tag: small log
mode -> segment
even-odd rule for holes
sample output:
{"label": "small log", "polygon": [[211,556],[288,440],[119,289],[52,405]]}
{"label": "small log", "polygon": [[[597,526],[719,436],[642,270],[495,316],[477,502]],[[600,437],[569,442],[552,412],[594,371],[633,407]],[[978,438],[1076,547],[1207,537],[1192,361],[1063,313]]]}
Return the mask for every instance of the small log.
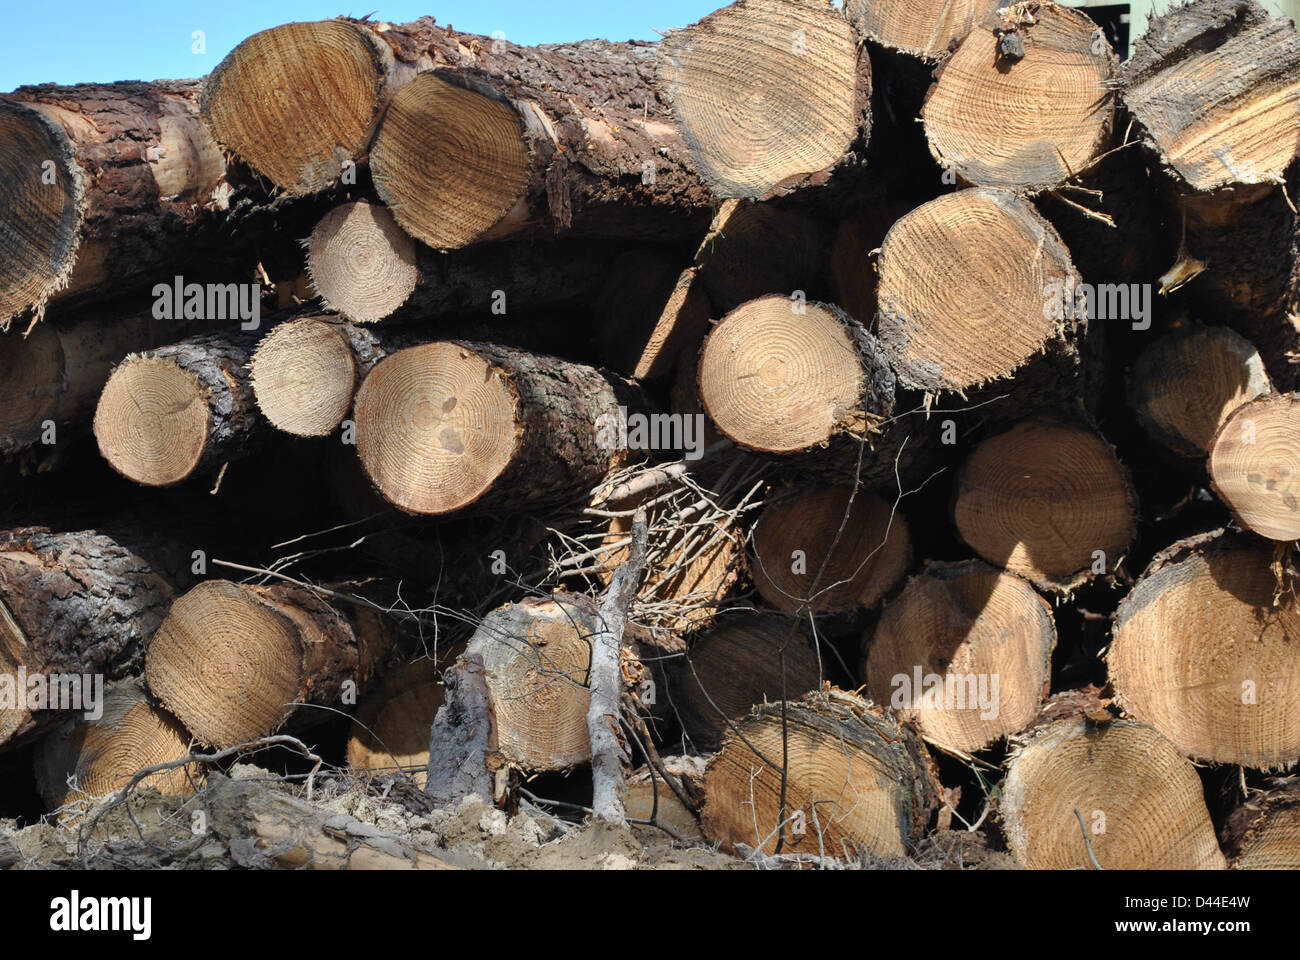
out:
{"label": "small log", "polygon": [[964,183],[1031,195],[1056,188],[1088,168],[1110,143],[1116,95],[1111,87],[1119,66],[1105,35],[1085,13],[1059,4],[1024,2],[989,12],[941,65],[923,106],[922,117],[932,154]]}
{"label": "small log", "polygon": [[1300,870],[1300,787],[1293,781],[1287,780],[1244,801],[1229,815],[1221,833],[1224,850],[1228,854],[1230,870]]}
{"label": "small log", "polygon": [[873,631],[864,638],[863,678],[874,702],[891,704],[901,720],[914,721],[926,739],[944,749],[961,752],[976,752],[1031,726],[1046,696],[1051,681],[1051,654],[1057,639],[1051,607],[1026,581],[976,560],[953,563],[929,563],[884,610]]}
{"label": "small log", "polygon": [[[345,685],[352,683],[352,692],[365,687],[392,641],[379,618],[367,611],[342,613],[309,591],[293,586],[256,587],[209,579],[177,599],[149,646],[145,667],[150,691],[203,743],[222,750],[287,728],[304,729],[334,717],[351,702],[344,698]],[[331,710],[313,710],[317,704]]]}
{"label": "small log", "polygon": [[1210,443],[1208,465],[1212,487],[1242,525],[1251,531],[1274,540],[1289,541],[1300,539],[1300,439],[1297,433],[1295,418],[1300,406],[1300,394],[1267,394],[1241,404],[1227,416]]}
{"label": "small log", "polygon": [[120,475],[146,486],[171,486],[248,454],[257,425],[256,407],[247,371],[250,351],[256,341],[250,333],[242,332],[200,335],[139,355],[128,356],[111,374],[101,393],[94,417],[94,431],[102,456]]}
{"label": "small log", "polygon": [[[40,794],[51,811],[77,801],[104,797],[121,790],[140,769],[181,760],[190,755],[190,735],[175,718],[155,706],[139,679],[127,679],[105,687],[102,716],[94,720],[73,717],[47,734],[37,746],[35,756],[36,779]],[[141,780],[139,785],[156,789],[166,796],[192,793],[202,774],[196,765],[174,767]]]}
{"label": "small log", "polygon": [[1216,532],[1183,540],[1158,554],[1116,611],[1107,664],[1117,703],[1133,718],[1158,730],[1189,757],[1268,770],[1288,767],[1300,758],[1300,718],[1292,707],[1300,691],[1300,673],[1294,653],[1294,638],[1300,635],[1300,615],[1293,594],[1274,576],[1275,553],[1269,544],[1249,536]]}
{"label": "small log", "polygon": [[998,802],[998,814],[1012,854],[1027,869],[1174,870],[1225,869],[1226,861],[1218,846],[1197,769],[1154,729],[1137,723],[1117,721],[1097,726],[1082,718],[1067,718],[1038,727],[1015,751],[1008,763]]}
{"label": "small log", "polygon": [[965,461],[956,480],[953,511],[958,534],[979,555],[996,566],[1025,577],[1044,590],[1066,594],[1095,577],[1113,575],[1136,536],[1138,506],[1129,475],[1106,440],[1087,427],[1069,420],[1044,415],[1026,420],[1007,431],[984,440]]}
{"label": "small log", "polygon": [[754,531],[751,564],[756,588],[768,604],[782,611],[850,615],[875,606],[900,580],[910,560],[910,539],[907,522],[888,502],[869,491],[831,485],[774,497],[759,517]]}
{"label": "small log", "polygon": [[[347,761],[351,767],[377,776],[396,773],[410,775],[420,789],[425,788],[429,763],[430,731],[445,698],[445,689],[441,682],[441,663],[431,658],[425,658],[403,665],[385,677],[377,690],[367,695],[363,693],[346,749]],[[444,662],[455,658],[446,656]]]}
{"label": "small log", "polygon": [[1206,327],[1179,331],[1156,340],[1141,353],[1133,367],[1129,383],[1129,403],[1148,434],[1169,449],[1184,457],[1205,457],[1214,438],[1226,419],[1242,404],[1272,392],[1272,386],[1259,354],[1251,343],[1227,327]]}
{"label": "small log", "polygon": [[[764,854],[787,852],[846,858],[866,854],[884,858],[906,857],[927,829],[939,795],[933,764],[917,736],[867,700],[831,688],[795,702],[762,706],[725,738],[721,750],[708,761],[702,822],[706,837],[733,852],[741,845]],[[782,771],[785,758],[789,757],[783,803]]]}

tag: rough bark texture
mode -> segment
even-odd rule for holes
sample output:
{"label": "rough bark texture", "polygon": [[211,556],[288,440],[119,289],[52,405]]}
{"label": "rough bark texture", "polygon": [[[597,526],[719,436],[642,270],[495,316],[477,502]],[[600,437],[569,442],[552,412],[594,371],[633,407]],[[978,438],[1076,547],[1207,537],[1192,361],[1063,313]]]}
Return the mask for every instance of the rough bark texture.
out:
{"label": "rough bark texture", "polygon": [[445,674],[446,698],[436,717],[431,731],[426,792],[437,806],[456,803],[472,793],[487,801],[493,796],[493,780],[488,765],[489,755],[492,751],[492,721],[488,689],[484,677],[483,657],[479,655],[467,655]]}
{"label": "rough bark texture", "polygon": [[[144,647],[164,619],[173,590],[146,560],[110,538],[94,532],[55,533],[43,528],[23,528],[0,534],[0,662],[11,677],[20,667],[31,673],[101,675],[108,681],[138,674],[143,667]],[[59,716],[56,712],[16,709],[0,711],[0,745],[12,745]]]}

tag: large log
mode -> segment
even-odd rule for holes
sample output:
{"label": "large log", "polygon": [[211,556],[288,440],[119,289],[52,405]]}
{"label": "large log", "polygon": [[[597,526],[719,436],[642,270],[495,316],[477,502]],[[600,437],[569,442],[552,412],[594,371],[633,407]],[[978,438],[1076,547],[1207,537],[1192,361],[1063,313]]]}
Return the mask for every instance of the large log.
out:
{"label": "large log", "polygon": [[1300,758],[1300,717],[1292,707],[1300,693],[1300,672],[1294,652],[1300,617],[1292,591],[1274,575],[1274,550],[1264,540],[1219,532],[1183,540],[1157,555],[1117,610],[1107,662],[1117,703],[1134,719],[1154,727],[1191,758],[1268,769],[1286,768]]}
{"label": "large log", "polygon": [[287,727],[304,730],[346,711],[389,654],[394,639],[384,620],[365,608],[334,607],[313,592],[293,586],[250,587],[222,580],[207,580],[176,599],[148,648],[144,669],[150,689],[201,743],[220,749],[259,739]]}
{"label": "large log", "polygon": [[634,393],[593,368],[498,345],[442,341],[400,350],[382,359],[366,377],[355,399],[356,448],[369,478],[391,504],[411,514],[446,514],[472,506],[481,512],[506,499],[514,509],[551,504],[592,488],[627,452],[618,448],[619,408],[635,398]]}
{"label": "large log", "polygon": [[939,794],[932,763],[918,737],[884,710],[856,696],[832,689],[793,702],[763,705],[726,737],[720,751],[710,759],[705,779],[706,802],[701,819],[706,836],[733,851],[741,845],[766,854],[778,852],[847,857],[868,854],[883,858],[902,858],[912,851],[928,826]]}
{"label": "large log", "polygon": [[[407,232],[437,249],[453,248],[543,222],[557,228],[580,227],[594,233],[688,229],[706,217],[709,194],[691,168],[685,144],[653,88],[654,44],[593,42],[524,48],[502,39],[460,34],[424,18],[402,25],[344,19],[279,26],[245,39],[213,72],[203,94],[203,111],[218,141],[287,192],[316,193],[338,181],[349,164],[369,158],[377,190]],[[286,91],[285,97],[265,97],[272,88]]]}
{"label": "large log", "polygon": [[1105,149],[1111,140],[1115,95],[1110,83],[1117,75],[1117,61],[1104,34],[1085,13],[1062,5],[1030,1],[989,12],[941,65],[923,106],[922,117],[932,154],[963,183],[1032,194],[1053,189],[1085,170]]}
{"label": "large log", "polygon": [[47,303],[116,294],[184,265],[187,274],[221,277],[252,270],[264,248],[292,246],[300,226],[294,206],[272,200],[255,183],[229,172],[221,152],[198,117],[199,80],[22,87],[0,99],[0,242],[0,331],[25,310],[41,315]]}
{"label": "large log", "polygon": [[1051,683],[1051,653],[1058,639],[1050,605],[1024,580],[976,560],[953,563],[931,563],[885,608],[873,631],[864,637],[863,677],[873,701],[891,704],[901,719],[915,721],[923,736],[940,747],[961,752],[979,751],[1006,736],[1025,730],[1037,716]]}
{"label": "large log", "polygon": [[92,694],[85,685],[138,675],[144,663],[144,647],[162,622],[172,597],[172,588],[146,559],[109,537],[93,532],[54,533],[44,528],[19,528],[0,534],[0,676],[8,687],[8,696],[0,701],[0,746],[12,746],[59,719],[60,711],[32,705],[26,689],[16,690],[20,669],[32,677],[80,677],[83,702]]}
{"label": "large log", "polygon": [[1007,431],[984,440],[965,461],[956,480],[953,513],[958,534],[977,554],[995,565],[1025,577],[1044,590],[1067,593],[1095,577],[1113,577],[1137,534],[1137,501],[1129,475],[1106,440],[1085,425],[1046,415],[1025,420]]}
{"label": "large log", "polygon": [[255,342],[253,332],[239,331],[202,335],[127,358],[115,368],[101,392],[94,419],[94,431],[102,456],[116,471],[131,480],[147,486],[170,486],[249,454],[257,426],[256,406],[247,370],[250,352]]}
{"label": "large log", "polygon": [[1164,737],[1149,727],[1121,720],[1097,726],[1080,717],[1060,720],[1037,727],[1011,757],[998,802],[998,812],[1011,852],[1022,865],[1032,869],[1189,869],[1223,869],[1227,864],[1218,846],[1196,769]]}
{"label": "large log", "polygon": [[659,81],[702,178],[718,197],[760,199],[785,193],[805,184],[819,184],[855,158],[854,148],[864,149],[870,134],[871,61],[842,14],[820,4],[788,0],[739,0],[688,27],[668,34],[660,47]]}

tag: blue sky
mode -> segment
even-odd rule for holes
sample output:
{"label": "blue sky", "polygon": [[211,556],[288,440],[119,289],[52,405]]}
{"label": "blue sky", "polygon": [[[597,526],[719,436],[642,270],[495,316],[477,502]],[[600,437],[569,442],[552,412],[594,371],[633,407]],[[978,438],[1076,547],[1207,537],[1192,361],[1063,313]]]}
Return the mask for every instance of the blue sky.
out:
{"label": "blue sky", "polygon": [[[95,0],[0,1],[0,91],[7,92],[23,84],[47,82],[65,83],[191,77],[207,74],[244,36],[289,21],[323,19],[342,14],[363,16],[374,11],[376,18],[400,23],[427,14],[459,30],[490,35],[500,29],[510,41],[528,44],[594,38],[618,40],[656,38],[655,30],[683,26],[726,4],[727,0],[558,0],[363,0],[376,6],[346,6],[347,0]],[[206,53],[193,53],[195,30],[204,31]]]}

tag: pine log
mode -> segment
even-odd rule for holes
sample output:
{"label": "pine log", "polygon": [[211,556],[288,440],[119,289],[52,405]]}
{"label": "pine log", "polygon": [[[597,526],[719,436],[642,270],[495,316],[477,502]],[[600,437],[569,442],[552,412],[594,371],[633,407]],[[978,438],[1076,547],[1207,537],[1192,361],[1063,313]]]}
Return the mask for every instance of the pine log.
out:
{"label": "pine log", "polygon": [[[795,702],[763,706],[726,737],[721,750],[708,762],[702,823],[707,838],[737,852],[741,846],[767,854],[780,852],[852,858],[864,853],[884,858],[905,858],[926,831],[940,792],[932,763],[918,737],[883,710],[862,699],[832,688]],[[783,758],[789,755],[783,803]]]}
{"label": "pine log", "polygon": [[403,665],[384,678],[378,690],[363,695],[346,748],[347,762],[354,768],[376,776],[397,773],[408,774],[422,790],[426,782],[429,762],[430,732],[439,709],[443,705],[445,688],[440,683],[442,667],[456,657],[447,654],[441,663],[431,658],[425,658]]}
{"label": "pine log", "polygon": [[1292,592],[1274,573],[1275,555],[1269,543],[1247,536],[1217,532],[1180,541],[1157,555],[1117,610],[1107,662],[1117,703],[1132,717],[1157,729],[1190,758],[1268,769],[1285,768],[1300,758],[1300,717],[1293,708],[1300,691],[1300,672],[1294,652],[1300,617]]}
{"label": "pine log", "polygon": [[863,679],[874,702],[889,703],[902,721],[914,721],[926,739],[947,751],[976,752],[1031,726],[1047,694],[1051,678],[1051,654],[1057,639],[1051,607],[1026,581],[976,560],[930,564],[910,581],[899,596],[887,604],[873,631],[864,638]]}
{"label": "pine log", "polygon": [[1157,731],[1137,723],[1117,721],[1098,726],[1081,717],[1058,720],[1038,727],[1013,753],[999,794],[998,813],[1011,852],[1022,865],[1031,869],[1094,869],[1097,864],[1104,870],[1223,869],[1227,864],[1218,846],[1196,769]]}
{"label": "pine log", "polygon": [[1280,184],[1287,168],[1300,154],[1300,37],[1290,19],[1271,19],[1264,7],[1250,0],[1196,0],[1152,19],[1146,32],[1133,44],[1133,55],[1123,68],[1123,101],[1141,126],[1149,151],[1191,191],[1202,193],[1253,184]]}
{"label": "pine log", "polygon": [[910,560],[910,537],[906,520],[887,501],[867,491],[832,485],[773,496],[758,519],[753,535],[751,564],[756,588],[766,602],[779,610],[833,614],[852,614],[875,606],[900,580]]}
{"label": "pine log", "polygon": [[1141,353],[1130,374],[1129,403],[1147,433],[1167,448],[1185,457],[1204,457],[1224,421],[1242,404],[1272,392],[1272,387],[1258,352],[1251,343],[1227,327],[1198,327],[1175,332],[1153,342]]}
{"label": "pine log", "polygon": [[39,316],[48,302],[108,286],[115,289],[174,265],[177,251],[207,233],[208,241],[233,199],[222,155],[199,120],[197,109],[198,80],[96,85],[22,87],[0,100],[0,233],[0,329],[7,330],[11,319],[32,308]]}
{"label": "pine log", "polygon": [[1291,541],[1300,538],[1300,436],[1296,430],[1295,417],[1300,405],[1300,394],[1268,394],[1242,404],[1227,416],[1211,441],[1207,465],[1213,489],[1243,527],[1274,540]]}
{"label": "pine log", "polygon": [[659,49],[659,88],[669,103],[701,178],[719,198],[761,199],[784,194],[806,184],[821,185],[837,170],[851,163],[870,138],[871,61],[841,13],[821,4],[789,0],[739,0],[690,26],[667,34]]}
{"label": "pine log", "polygon": [[357,387],[379,358],[388,354],[379,336],[329,316],[306,316],[277,326],[261,340],[251,357],[249,377],[258,409],[274,427],[292,435],[306,437],[328,436],[340,426],[350,411]]}
{"label": "pine log", "polygon": [[748,716],[753,705],[800,697],[807,692],[819,690],[824,673],[821,657],[794,619],[754,611],[727,615],[698,638],[684,657],[672,662],[671,702],[691,743],[702,753],[716,750],[729,726],[728,721],[738,722]]}
{"label": "pine log", "polygon": [[348,710],[344,690],[364,690],[392,645],[391,633],[377,616],[361,608],[335,608],[310,591],[291,586],[256,587],[209,579],[176,599],[148,648],[145,667],[149,688],[200,742],[220,750],[286,729],[306,729]]}
{"label": "pine log", "polygon": [[398,225],[387,207],[357,200],[334,208],[317,224],[308,241],[308,267],[313,287],[328,307],[357,323],[423,321],[451,314],[478,314],[496,319],[510,311],[579,303],[595,296],[608,276],[613,256],[608,244],[521,242],[493,245],[459,254],[439,253],[413,241]]}
{"label": "pine log", "polygon": [[955,3],[935,4],[919,4],[896,0],[847,0],[845,7],[847,16],[862,37],[890,50],[930,63],[941,61],[948,56],[954,41],[960,41],[990,15],[998,7],[998,0],[961,0]]}
{"label": "pine log", "polygon": [[984,440],[965,461],[956,480],[953,510],[958,535],[979,555],[996,566],[1026,578],[1045,591],[1067,593],[1095,577],[1113,576],[1136,536],[1138,504],[1129,476],[1105,438],[1075,421],[1044,415],[1026,420],[1007,431]]}
{"label": "pine log", "polygon": [[1230,870],[1300,870],[1300,787],[1294,780],[1284,780],[1267,790],[1242,802],[1228,817],[1221,833],[1224,850],[1228,854]]}
{"label": "pine log", "polygon": [[942,64],[923,106],[922,117],[932,154],[963,183],[1031,195],[1056,188],[1087,168],[1111,142],[1115,95],[1111,85],[1117,74],[1117,61],[1104,34],[1085,13],[1059,4],[1030,1],[989,12]]}
{"label": "pine log", "polygon": [[[625,802],[628,818],[667,824],[682,840],[704,842],[698,818],[678,797],[657,772],[648,767],[643,767],[629,775]],[[663,765],[670,775],[676,778],[688,795],[696,794],[702,796],[705,763],[701,758],[692,756],[662,757]]]}
{"label": "pine log", "polygon": [[989,388],[1014,395],[1034,407],[1081,396],[1079,341],[1087,327],[1087,317],[1077,300],[1079,277],[1058,234],[1031,205],[1009,193],[970,188],[942,196],[905,215],[889,231],[880,250],[877,333],[901,385],[926,392],[957,391],[965,393],[984,384],[1016,376],[1014,385],[994,384]]}
{"label": "pine log", "polygon": [[592,368],[497,345],[479,343],[437,342],[397,351],[383,359],[365,378],[355,400],[356,442],[361,462],[374,485],[390,503],[407,513],[441,515],[472,506],[481,512],[507,501],[514,510],[550,504],[591,488],[627,455],[616,446],[619,409],[635,399],[625,387]]}
{"label": "pine log", "polygon": [[723,434],[743,448],[765,453],[786,454],[803,452],[826,444],[841,434],[864,439],[873,427],[893,412],[894,378],[877,339],[837,306],[820,303],[805,303],[775,293],[739,306],[715,325],[701,352],[699,368],[700,396],[706,413]]}
{"label": "pine log", "polygon": [[33,708],[25,690],[15,690],[20,670],[47,678],[75,675],[81,678],[84,699],[86,682],[111,681],[139,674],[144,661],[144,647],[163,620],[173,589],[146,559],[109,537],[90,531],[58,534],[36,527],[10,530],[0,535],[0,677],[7,681],[9,697],[0,699],[0,746],[12,747],[61,718],[57,710]]}
{"label": "pine log", "polygon": [[122,476],[146,486],[170,486],[247,455],[258,425],[256,407],[247,369],[255,334],[243,331],[201,335],[137,355],[130,355],[116,367],[102,390],[94,416],[94,430],[102,457]]}
{"label": "pine log", "polygon": [[[70,803],[107,796],[122,789],[140,769],[181,760],[190,755],[190,735],[175,718],[155,706],[139,679],[127,679],[105,687],[103,713],[99,719],[70,718],[43,738],[36,748],[35,761],[37,784],[43,800],[51,812]],[[197,767],[178,766],[140,780],[141,786],[155,788],[165,795],[191,794],[202,773]]]}

